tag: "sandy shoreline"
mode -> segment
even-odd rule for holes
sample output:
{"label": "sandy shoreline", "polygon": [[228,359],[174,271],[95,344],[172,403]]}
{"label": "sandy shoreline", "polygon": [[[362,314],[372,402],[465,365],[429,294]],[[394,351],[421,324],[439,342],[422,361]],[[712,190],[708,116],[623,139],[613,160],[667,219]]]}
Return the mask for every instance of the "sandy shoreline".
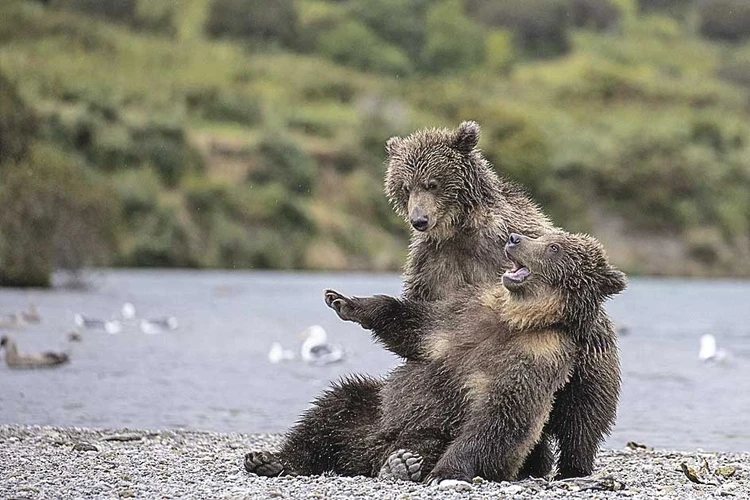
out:
{"label": "sandy shoreline", "polygon": [[[417,484],[384,482],[366,478],[320,477],[278,478],[259,478],[246,473],[242,468],[242,458],[246,450],[273,447],[280,438],[274,435],[229,434],[185,431],[104,430],[8,425],[0,427],[0,498],[299,498],[334,499],[375,498],[545,498],[655,498],[750,498],[750,453],[711,453],[650,450],[602,450],[599,455],[595,474],[586,481],[566,482],[526,481],[511,483],[478,482],[468,491],[445,491]],[[681,469],[682,462],[696,471],[703,484],[693,483]]]}

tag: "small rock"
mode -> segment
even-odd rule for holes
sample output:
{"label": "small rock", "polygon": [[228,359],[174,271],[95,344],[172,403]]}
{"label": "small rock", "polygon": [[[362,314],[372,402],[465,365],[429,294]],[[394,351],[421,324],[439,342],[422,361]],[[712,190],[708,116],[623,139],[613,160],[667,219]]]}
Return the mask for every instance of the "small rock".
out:
{"label": "small rock", "polygon": [[526,490],[525,489],[524,487],[519,485],[510,485],[506,487],[504,487],[500,490],[505,494],[509,495],[513,495],[518,494]]}
{"label": "small rock", "polygon": [[482,477],[478,476],[477,476],[472,479],[472,483],[475,484],[481,484],[485,482],[485,481]]}
{"label": "small rock", "polygon": [[136,441],[140,441],[143,437],[139,434],[115,434],[111,435],[102,437],[102,441],[116,441],[121,442]]}
{"label": "small rock", "polygon": [[736,472],[736,468],[732,466],[720,466],[715,469],[715,474],[724,478],[728,478],[733,476]]}
{"label": "small rock", "polygon": [[735,482],[727,482],[720,486],[717,491],[720,495],[725,496],[734,496],[738,491],[740,487],[739,483]]}
{"label": "small rock", "polygon": [[466,491],[470,491],[472,488],[471,484],[465,481],[448,479],[445,479],[440,482],[437,489],[443,490]]}
{"label": "small rock", "polygon": [[80,443],[75,443],[73,447],[73,450],[78,451],[88,452],[89,451],[99,451],[98,447],[89,443],[79,442]]}
{"label": "small rock", "polygon": [[630,449],[636,450],[641,449],[645,450],[649,448],[646,445],[632,441],[630,441],[626,443],[626,447]]}

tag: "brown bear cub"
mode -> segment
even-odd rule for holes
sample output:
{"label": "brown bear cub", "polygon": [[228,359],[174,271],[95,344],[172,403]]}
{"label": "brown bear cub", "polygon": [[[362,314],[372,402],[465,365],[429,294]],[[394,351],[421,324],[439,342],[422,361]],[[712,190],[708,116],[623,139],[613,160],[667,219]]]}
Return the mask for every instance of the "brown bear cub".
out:
{"label": "brown bear cub", "polygon": [[[536,237],[554,229],[551,222],[518,185],[497,176],[477,147],[480,131],[476,122],[464,122],[456,129],[428,129],[418,131],[404,138],[394,137],[387,142],[388,157],[385,190],[395,209],[414,228],[404,275],[404,299],[430,301],[448,298],[466,287],[496,283],[498,270],[509,266],[509,260],[497,248],[513,232]],[[542,438],[527,458],[520,476],[546,477],[554,466],[551,439],[556,439],[559,451],[558,478],[590,475],[598,448],[615,419],[620,387],[619,359],[614,328],[604,311],[597,319],[595,332],[580,342],[578,357],[568,384],[559,391]],[[385,381],[364,377],[355,377],[342,381],[317,401],[316,408],[323,413],[337,412],[338,420],[304,419],[288,437],[289,447],[299,442],[301,449],[307,449],[307,443],[320,437],[329,447],[348,446],[351,434],[363,431],[358,412],[364,406],[380,404]],[[411,387],[415,380],[429,379],[430,371],[423,361],[408,359],[388,376],[387,383],[392,386]],[[256,465],[248,461],[246,468],[252,472]],[[311,458],[311,463],[320,464],[319,458]],[[412,436],[421,443],[425,436]],[[351,466],[359,471],[359,463]]]}
{"label": "brown bear cub", "polygon": [[[475,122],[462,122],[456,130],[438,129],[420,130],[404,138],[394,137],[387,142],[388,166],[385,179],[385,190],[394,208],[413,228],[409,255],[404,272],[404,298],[418,300],[436,300],[448,297],[467,285],[481,285],[495,281],[496,270],[509,264],[504,256],[495,250],[498,241],[505,241],[512,232],[535,237],[554,229],[552,223],[519,186],[498,176],[477,148],[481,129]],[[597,320],[595,332],[579,345],[579,355],[569,382],[556,396],[552,413],[541,440],[527,459],[521,475],[539,477],[548,475],[554,466],[554,457],[551,452],[551,439],[558,443],[557,478],[584,476],[591,473],[598,448],[615,420],[620,388],[620,369],[615,330],[608,316],[603,311]],[[389,376],[407,383],[423,369],[419,362],[408,361]]]}
{"label": "brown bear cub", "polygon": [[[390,350],[407,359],[418,360],[426,369],[408,384],[390,378],[379,390],[357,394],[357,401],[342,396],[330,401],[337,388],[322,397],[292,430],[279,453],[253,452],[246,457],[246,468],[261,475],[338,473],[349,475],[388,476],[415,481],[470,480],[477,475],[495,481],[516,479],[525,459],[541,436],[557,391],[568,382],[582,342],[591,335],[605,300],[626,287],[625,275],[609,264],[604,250],[594,238],[555,231],[535,239],[511,233],[504,250],[513,268],[502,275],[502,282],[467,288],[442,301],[422,301],[381,296],[351,299],[329,289],[325,301],[342,319],[359,323]],[[302,440],[298,429],[328,429],[336,427],[312,420],[345,421],[346,435],[308,435]]]}

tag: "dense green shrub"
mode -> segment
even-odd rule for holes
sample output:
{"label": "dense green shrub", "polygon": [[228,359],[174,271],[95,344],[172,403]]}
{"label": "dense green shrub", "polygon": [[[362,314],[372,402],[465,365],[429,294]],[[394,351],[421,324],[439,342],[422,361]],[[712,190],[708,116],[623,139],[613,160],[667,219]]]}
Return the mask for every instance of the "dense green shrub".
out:
{"label": "dense green shrub", "polygon": [[119,22],[132,23],[137,19],[138,0],[51,0],[54,5],[57,5],[67,10],[78,12]]}
{"label": "dense green shrub", "polygon": [[239,37],[261,42],[275,42],[289,46],[294,46],[299,32],[298,23],[298,15],[293,0],[213,0],[210,7],[206,27],[206,32],[213,37]]}
{"label": "dense green shrub", "polygon": [[750,37],[750,3],[745,0],[701,0],[699,9],[700,23],[700,32],[705,36],[712,39],[731,41],[736,42]]}
{"label": "dense green shrub", "polygon": [[166,186],[175,187],[187,172],[200,171],[203,167],[203,159],[201,155],[189,142],[184,130],[181,126],[151,122],[144,126],[135,130],[131,133],[134,144],[133,149],[136,155],[142,163],[153,165]]}
{"label": "dense green shrub", "polygon": [[429,29],[425,24],[425,12],[432,2],[407,0],[382,0],[375,2],[368,0],[349,0],[347,3],[358,20],[362,20],[383,39],[397,46],[408,55],[411,61],[418,61],[425,41],[426,33]]}
{"label": "dense green shrub", "polygon": [[459,0],[443,0],[431,6],[427,13],[426,19],[427,37],[420,57],[422,67],[436,73],[454,71],[478,66],[484,58],[485,46],[485,40],[483,31],[480,26],[463,14],[463,2]]}
{"label": "dense green shrub", "polygon": [[508,0],[500,2],[492,0],[467,0],[468,10],[475,19],[490,26],[506,28],[515,32],[517,46],[531,57],[551,57],[565,53],[571,48],[567,30],[569,25],[568,6],[563,0]]}
{"label": "dense green shrub", "polygon": [[185,100],[189,110],[200,115],[207,120],[230,122],[245,125],[256,125],[262,121],[263,113],[261,103],[257,98],[238,93],[222,92],[215,88],[201,89],[189,91],[186,95]]}
{"label": "dense green shrub", "polygon": [[120,198],[125,221],[129,223],[136,223],[141,218],[157,210],[159,203],[159,197],[162,187],[159,178],[151,168],[134,168],[117,172],[112,179],[113,185]]}
{"label": "dense green shrub", "polygon": [[694,0],[638,0],[638,4],[639,10],[644,12],[655,11],[665,12],[671,14],[682,14],[690,7],[694,4]]}
{"label": "dense green shrub", "polygon": [[271,182],[275,182],[288,188],[291,192],[303,195],[309,195],[312,189],[315,172],[315,165],[310,156],[292,140],[282,135],[265,135],[256,147],[257,165],[253,166],[248,176],[248,181],[253,184],[263,185]]}
{"label": "dense green shrub", "polygon": [[620,19],[621,12],[611,0],[571,0],[570,12],[572,23],[576,27],[600,30],[606,30],[611,29],[617,25]]}
{"label": "dense green shrub", "polygon": [[318,51],[337,62],[362,69],[394,74],[408,74],[411,70],[411,64],[407,55],[399,48],[382,40],[374,31],[361,22],[354,20],[350,20],[342,23],[330,30],[320,34],[317,40]]}
{"label": "dense green shrub", "polygon": [[36,132],[37,120],[33,113],[25,104],[19,96],[15,87],[4,75],[0,74],[0,169],[5,161],[19,161],[26,156],[31,140]]}
{"label": "dense green shrub", "polygon": [[722,62],[718,70],[718,75],[722,78],[730,82],[748,87],[750,87],[750,44],[746,44],[732,53],[728,54]]}
{"label": "dense green shrub", "polygon": [[114,249],[120,210],[118,201],[108,184],[53,146],[42,144],[35,144],[25,159],[5,165],[0,178],[0,233],[4,242],[0,257],[0,284],[16,286],[48,286],[52,270],[59,268],[75,271],[87,265],[107,263]]}
{"label": "dense green shrub", "polygon": [[181,220],[175,208],[164,205],[159,205],[158,209],[141,218],[134,229],[135,239],[126,250],[122,258],[121,265],[140,267],[198,267],[201,263],[199,257],[202,246],[198,240],[196,232]]}

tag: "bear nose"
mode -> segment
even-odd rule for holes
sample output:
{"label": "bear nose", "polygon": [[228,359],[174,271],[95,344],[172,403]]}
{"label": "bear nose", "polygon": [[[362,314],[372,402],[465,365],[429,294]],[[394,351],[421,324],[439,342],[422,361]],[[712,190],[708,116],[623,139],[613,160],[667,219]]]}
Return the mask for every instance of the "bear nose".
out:
{"label": "bear nose", "polygon": [[421,217],[413,218],[411,219],[411,223],[414,228],[419,231],[424,231],[427,229],[428,225],[428,217],[426,216],[419,216]]}
{"label": "bear nose", "polygon": [[517,245],[521,242],[521,237],[519,234],[515,233],[511,233],[509,236],[507,244],[508,245],[512,246]]}

